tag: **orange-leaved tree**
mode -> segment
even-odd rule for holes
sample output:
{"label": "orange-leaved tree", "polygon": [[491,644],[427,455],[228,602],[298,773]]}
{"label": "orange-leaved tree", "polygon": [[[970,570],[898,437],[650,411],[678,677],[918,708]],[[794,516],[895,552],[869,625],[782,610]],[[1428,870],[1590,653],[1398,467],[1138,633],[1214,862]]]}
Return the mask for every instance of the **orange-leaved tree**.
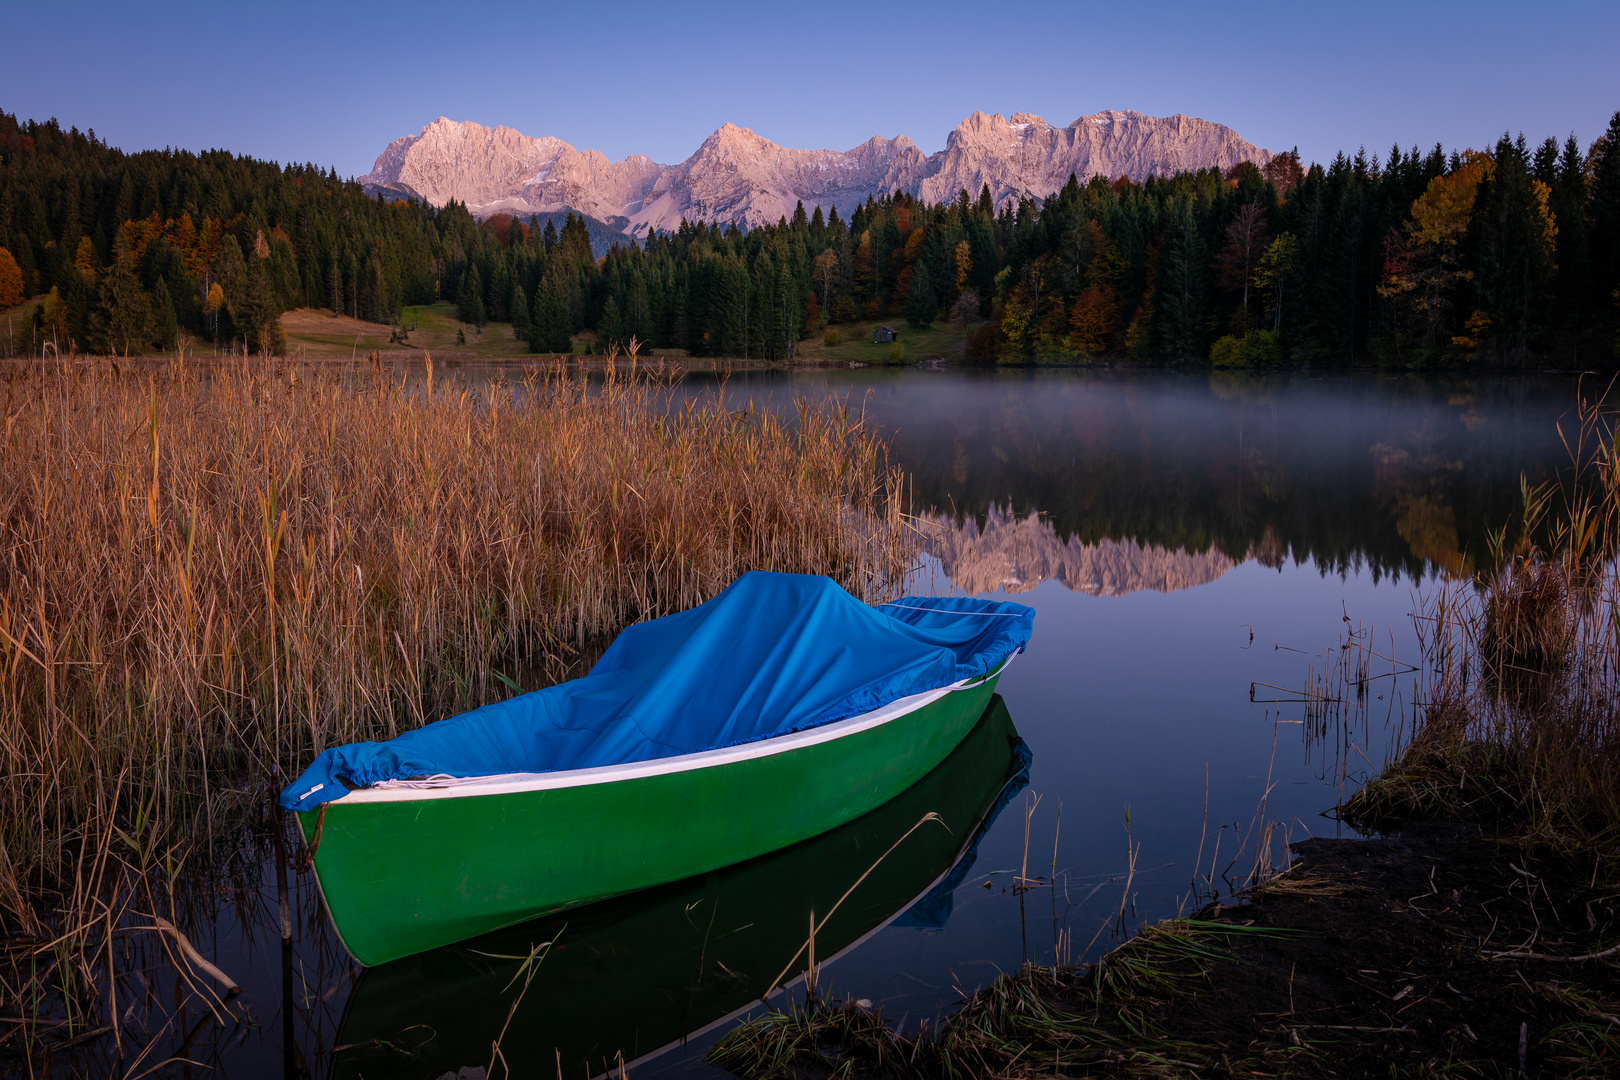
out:
{"label": "orange-leaved tree", "polygon": [[1112,290],[1092,285],[1081,292],[1075,302],[1069,319],[1071,339],[1076,350],[1089,356],[1099,355],[1109,350],[1119,326],[1118,304]]}
{"label": "orange-leaved tree", "polygon": [[21,269],[8,249],[0,246],[0,308],[12,307],[24,299],[24,285]]}

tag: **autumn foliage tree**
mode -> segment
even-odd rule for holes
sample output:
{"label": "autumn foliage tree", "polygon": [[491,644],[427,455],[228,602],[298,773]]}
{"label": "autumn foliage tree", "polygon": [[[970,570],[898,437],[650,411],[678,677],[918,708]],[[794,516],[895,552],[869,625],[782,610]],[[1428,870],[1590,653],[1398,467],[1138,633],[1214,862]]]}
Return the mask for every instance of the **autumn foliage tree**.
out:
{"label": "autumn foliage tree", "polygon": [[1071,336],[1075,349],[1085,356],[1097,356],[1111,350],[1119,324],[1118,304],[1111,292],[1094,285],[1085,289],[1076,299],[1069,319]]}
{"label": "autumn foliage tree", "polygon": [[1378,293],[1393,303],[1398,324],[1429,345],[1447,341],[1460,330],[1453,318],[1461,287],[1473,279],[1474,271],[1465,265],[1464,248],[1479,188],[1495,169],[1490,156],[1470,150],[1450,174],[1434,178],[1413,205],[1408,220],[1386,240],[1384,278]]}
{"label": "autumn foliage tree", "polygon": [[24,298],[24,289],[23,278],[20,268],[9,250],[0,246],[0,308],[10,307],[20,303]]}

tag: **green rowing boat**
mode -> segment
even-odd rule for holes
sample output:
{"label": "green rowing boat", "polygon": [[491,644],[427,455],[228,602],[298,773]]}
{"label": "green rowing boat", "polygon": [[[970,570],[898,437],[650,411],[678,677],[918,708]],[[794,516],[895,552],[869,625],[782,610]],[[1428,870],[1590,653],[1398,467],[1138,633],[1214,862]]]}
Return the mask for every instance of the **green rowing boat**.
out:
{"label": "green rowing boat", "polygon": [[1007,662],[1028,643],[1034,619],[1030,608],[966,597],[912,597],[871,608],[825,577],[751,572],[697,608],[627,627],[585,676],[405,732],[387,741],[327,747],[280,796],[281,806],[296,812],[334,928],[353,957],[369,967],[541,916],[704,873],[798,843],[865,814],[915,784],[955,748],[981,715]]}
{"label": "green rowing boat", "polygon": [[[817,914],[816,952],[819,965],[834,965],[843,954],[889,926],[924,932],[945,928],[955,890],[969,879],[980,837],[998,812],[1026,783],[1030,757],[998,695],[976,726],[935,770],[882,807],[821,836],[736,866],[540,919],[366,970],[349,996],[337,1035],[332,1080],[395,1075],[439,1076],[486,1065],[496,1039],[513,1075],[617,1076],[620,1061],[630,1073],[665,1050],[699,1041],[751,1006],[777,982],[776,1006],[801,981],[808,963],[803,951],[810,914]],[[525,994],[527,959],[537,946],[541,959]],[[860,992],[836,966],[823,979]],[[929,812],[940,819],[912,829]]]}
{"label": "green rowing boat", "polygon": [[792,845],[842,825],[886,803],[929,773],[957,746],[983,714],[1007,660],[987,675],[905,697],[865,713],[807,730],[716,750],[596,768],[360,789],[297,815],[334,928],[353,958],[368,967],[465,939],[542,915],[697,875]]}

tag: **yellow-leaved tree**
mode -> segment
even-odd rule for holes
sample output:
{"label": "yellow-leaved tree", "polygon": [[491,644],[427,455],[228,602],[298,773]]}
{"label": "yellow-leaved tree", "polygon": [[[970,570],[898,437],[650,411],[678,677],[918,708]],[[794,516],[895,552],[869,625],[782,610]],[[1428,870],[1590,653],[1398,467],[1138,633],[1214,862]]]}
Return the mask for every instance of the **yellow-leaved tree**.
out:
{"label": "yellow-leaved tree", "polygon": [[1481,183],[1493,175],[1494,163],[1490,155],[1469,149],[1463,153],[1460,167],[1431,181],[1424,193],[1414,201],[1407,222],[1386,241],[1385,278],[1378,293],[1394,303],[1397,324],[1427,343],[1445,342],[1452,334],[1451,318],[1459,286],[1474,276],[1463,265],[1463,247]]}
{"label": "yellow-leaved tree", "polygon": [[965,240],[961,240],[954,249],[954,261],[956,274],[955,283],[955,288],[958,294],[967,290],[972,268],[971,250],[969,243]]}
{"label": "yellow-leaved tree", "polygon": [[81,237],[76,248],[74,262],[75,268],[86,284],[92,284],[96,280],[98,269],[95,247],[89,237]]}

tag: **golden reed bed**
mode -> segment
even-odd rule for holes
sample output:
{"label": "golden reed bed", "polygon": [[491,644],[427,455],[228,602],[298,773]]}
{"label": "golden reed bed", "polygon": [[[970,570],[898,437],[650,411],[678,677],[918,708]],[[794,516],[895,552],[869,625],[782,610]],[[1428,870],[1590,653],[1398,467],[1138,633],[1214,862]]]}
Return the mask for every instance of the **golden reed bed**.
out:
{"label": "golden reed bed", "polygon": [[609,366],[592,381],[559,368],[473,381],[425,366],[301,367],[239,360],[214,368],[169,363],[145,368],[96,359],[0,366],[0,767],[10,779],[0,790],[0,901],[15,911],[33,888],[73,878],[75,861],[111,821],[138,822],[137,850],[160,822],[222,782],[240,789],[335,742],[381,737],[557,679],[623,624],[696,605],[750,568],[825,573],[869,599],[893,592],[913,562],[918,540],[902,512],[901,479],[856,410],[802,406],[785,417],[722,393],[688,396],[664,376]]}

